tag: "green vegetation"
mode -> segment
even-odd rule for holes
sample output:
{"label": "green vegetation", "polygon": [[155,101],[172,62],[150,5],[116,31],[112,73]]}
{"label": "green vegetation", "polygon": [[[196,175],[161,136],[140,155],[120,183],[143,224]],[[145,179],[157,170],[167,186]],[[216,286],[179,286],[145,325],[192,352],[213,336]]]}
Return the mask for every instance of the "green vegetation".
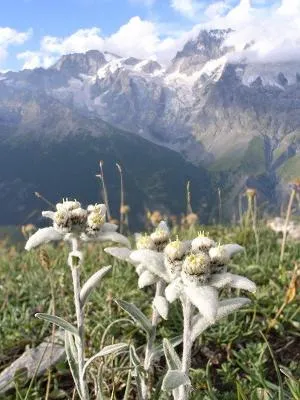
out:
{"label": "green vegetation", "polygon": [[292,157],[278,170],[279,175],[280,175],[284,182],[288,182],[292,179],[297,178],[299,177],[300,161],[300,155],[296,155]]}
{"label": "green vegetation", "polygon": [[[260,249],[259,262],[255,262],[257,249],[253,233],[236,227],[216,226],[204,229],[223,243],[232,242],[246,245],[247,252],[234,258],[231,272],[243,274],[256,282],[258,289],[249,306],[208,329],[193,349],[192,378],[194,390],[192,399],[242,400],[277,399],[288,400],[300,398],[300,363],[299,346],[300,308],[298,300],[290,295],[289,301],[271,327],[271,321],[284,303],[295,263],[300,259],[300,248],[298,244],[288,243],[282,269],[278,270],[280,249],[276,236],[271,232],[259,226]],[[70,272],[66,263],[67,249],[60,246],[44,246],[50,258],[50,268],[41,265],[41,250],[26,253],[19,247],[6,246],[4,242],[0,248],[0,314],[1,318],[0,333],[0,372],[24,351],[27,345],[36,346],[51,333],[52,326],[33,317],[36,312],[54,312],[71,322],[74,317]],[[130,322],[113,300],[120,299],[133,302],[147,314],[151,314],[151,289],[141,290],[137,289],[137,278],[133,267],[108,256],[100,245],[88,245],[85,251],[86,255],[83,278],[87,277],[101,266],[112,264],[113,269],[90,298],[86,308],[88,355],[95,353],[104,344],[135,341],[137,347],[144,342],[141,331]],[[73,383],[66,363],[62,362],[45,375],[34,380],[29,390],[29,382],[17,381],[17,392],[13,390],[0,398],[8,400],[33,399],[72,399]],[[128,372],[128,360],[125,354],[114,358],[106,357],[101,367],[112,399],[123,399]],[[182,321],[180,308],[177,303],[172,306],[169,320],[160,326],[159,337],[172,337],[179,333]],[[199,228],[192,230],[175,229],[180,238],[191,238]],[[161,376],[166,364],[162,358],[157,364],[157,376]],[[100,360],[94,362],[95,376],[100,365]],[[136,399],[133,384],[129,399]],[[47,384],[50,392],[46,398]],[[168,398],[161,396],[161,400]]]}

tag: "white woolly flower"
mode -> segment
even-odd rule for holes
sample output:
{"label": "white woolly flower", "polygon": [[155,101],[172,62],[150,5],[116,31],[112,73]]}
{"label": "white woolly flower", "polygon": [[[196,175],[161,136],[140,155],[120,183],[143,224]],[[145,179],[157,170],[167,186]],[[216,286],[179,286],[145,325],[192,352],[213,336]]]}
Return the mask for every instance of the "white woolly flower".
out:
{"label": "white woolly flower", "polygon": [[192,252],[196,253],[197,252],[201,251],[206,252],[208,252],[211,248],[216,246],[216,242],[208,237],[201,235],[199,235],[199,236],[192,240],[191,244]]}
{"label": "white woolly flower", "polygon": [[150,236],[156,246],[156,247],[158,251],[163,251],[163,250],[168,242],[170,237],[170,231],[165,221],[161,221],[155,230]]}
{"label": "white woolly flower", "polygon": [[212,262],[218,265],[222,265],[221,266],[228,264],[230,260],[230,257],[228,253],[225,248],[221,246],[216,246],[218,247],[214,247],[209,250],[209,255],[211,259]]}
{"label": "white woolly flower", "polygon": [[110,241],[120,243],[130,248],[130,242],[126,237],[116,232],[117,227],[115,224],[105,223],[105,217],[106,209],[105,205],[97,204],[93,206],[89,206],[89,211],[81,208],[81,204],[77,201],[71,201],[67,200],[56,205],[57,211],[43,211],[41,215],[54,221],[52,227],[40,229],[30,237],[26,244],[25,249],[29,250],[44,243],[61,240],[70,241],[75,238],[85,241]]}
{"label": "white woolly flower", "polygon": [[148,235],[136,235],[136,246],[138,250],[142,249],[146,249],[155,250],[156,248],[155,244],[151,237]]}
{"label": "white woolly flower", "polygon": [[77,201],[70,201],[66,199],[65,201],[64,199],[62,203],[57,203],[56,206],[57,211],[71,211],[81,207],[81,204]]}

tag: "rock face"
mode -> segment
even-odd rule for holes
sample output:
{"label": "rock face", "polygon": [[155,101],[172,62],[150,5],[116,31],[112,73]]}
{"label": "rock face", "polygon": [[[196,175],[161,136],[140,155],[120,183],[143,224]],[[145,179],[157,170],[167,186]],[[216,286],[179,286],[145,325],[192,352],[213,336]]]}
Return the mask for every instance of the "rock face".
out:
{"label": "rock face", "polygon": [[[84,125],[88,119],[91,124],[106,122],[118,128],[124,129],[151,142],[178,152],[188,161],[196,165],[203,165],[221,175],[220,181],[226,190],[240,190],[236,182],[251,183],[262,189],[266,198],[275,200],[278,184],[283,176],[287,180],[296,173],[299,160],[298,152],[300,148],[300,62],[264,63],[236,56],[235,48],[229,44],[233,30],[221,30],[201,31],[198,36],[187,42],[166,69],[154,60],[141,60],[134,57],[124,58],[115,54],[90,51],[84,54],[74,54],[63,56],[52,68],[0,73],[0,137],[14,132],[23,133],[38,132],[52,141],[77,131],[76,127]],[[59,116],[54,123],[51,114]],[[39,98],[39,107],[35,102],[34,98]],[[244,46],[249,50],[254,43]]]}

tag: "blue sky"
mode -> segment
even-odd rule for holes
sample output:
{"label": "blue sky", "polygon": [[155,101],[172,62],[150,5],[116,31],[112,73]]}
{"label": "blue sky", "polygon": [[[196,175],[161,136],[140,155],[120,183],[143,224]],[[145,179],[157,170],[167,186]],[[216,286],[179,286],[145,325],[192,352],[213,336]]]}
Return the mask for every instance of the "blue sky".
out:
{"label": "blue sky", "polygon": [[[0,0],[1,9],[0,18],[0,70],[17,69],[24,67],[48,66],[64,53],[79,51],[85,51],[92,47],[102,50],[107,50],[122,53],[127,56],[135,54],[141,57],[157,58],[163,62],[174,55],[186,39],[195,26],[217,20],[221,24],[225,21],[226,15],[237,9],[241,16],[241,23],[250,9],[255,11],[256,18],[275,7],[287,7],[288,2],[300,13],[300,0],[9,0]],[[232,22],[237,25],[237,16]]]}

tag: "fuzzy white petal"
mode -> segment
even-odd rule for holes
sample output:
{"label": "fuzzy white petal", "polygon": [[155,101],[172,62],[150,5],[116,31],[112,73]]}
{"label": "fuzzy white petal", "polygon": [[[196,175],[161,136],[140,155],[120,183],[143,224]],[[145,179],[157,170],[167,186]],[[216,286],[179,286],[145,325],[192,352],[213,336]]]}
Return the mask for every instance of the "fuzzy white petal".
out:
{"label": "fuzzy white petal", "polygon": [[217,314],[217,318],[218,320],[236,311],[240,308],[247,304],[251,303],[251,302],[248,298],[238,297],[236,298],[229,299],[221,301],[220,301],[218,310]]}
{"label": "fuzzy white petal", "polygon": [[168,310],[169,308],[168,303],[165,297],[163,296],[156,296],[153,301],[153,305],[159,314],[163,319],[167,320],[168,316]]}
{"label": "fuzzy white petal", "polygon": [[140,288],[144,288],[145,286],[149,286],[155,283],[159,280],[158,276],[151,273],[150,271],[146,270],[140,274],[138,281],[138,287]]}
{"label": "fuzzy white petal", "polygon": [[234,256],[236,254],[244,251],[245,250],[244,247],[241,246],[237,244],[228,244],[220,246],[220,247],[224,249],[225,249],[227,253],[230,258]]}
{"label": "fuzzy white petal", "polygon": [[25,248],[28,251],[42,244],[51,242],[52,241],[58,241],[63,239],[63,235],[59,233],[52,227],[48,227],[40,229],[31,236],[26,243]]}
{"label": "fuzzy white petal", "polygon": [[229,274],[231,278],[230,287],[239,289],[243,289],[253,293],[256,291],[256,286],[254,282],[245,277],[238,275],[233,274]]}
{"label": "fuzzy white petal", "polygon": [[129,249],[131,246],[129,240],[123,235],[119,233],[112,231],[108,232],[101,232],[96,236],[96,240],[103,242],[110,241],[122,244],[128,247]]}
{"label": "fuzzy white petal", "polygon": [[[136,273],[140,276],[143,272],[147,270],[147,268],[142,263],[138,263],[136,266]],[[138,262],[134,261],[131,260],[131,261],[133,264]]]}
{"label": "fuzzy white petal", "polygon": [[166,287],[165,292],[166,299],[171,303],[178,299],[182,293],[183,289],[183,285],[180,277],[173,281]]}
{"label": "fuzzy white petal", "polygon": [[114,232],[118,229],[118,225],[111,223],[104,223],[101,228],[101,232]]}
{"label": "fuzzy white petal", "polygon": [[[217,313],[216,320],[217,321],[234,312],[245,305],[250,303],[250,300],[246,298],[235,298],[227,300],[220,301]],[[194,342],[196,338],[210,326],[213,324],[202,316],[198,315],[193,319],[192,332],[191,330],[192,341]]]}
{"label": "fuzzy white petal", "polygon": [[42,216],[46,218],[52,219],[53,221],[54,217],[55,212],[53,211],[42,211]]}
{"label": "fuzzy white petal", "polygon": [[129,261],[130,261],[129,257],[131,252],[131,250],[126,247],[109,247],[104,249],[105,252],[120,260]]}
{"label": "fuzzy white petal", "polygon": [[170,279],[168,272],[165,267],[164,262],[164,254],[151,250],[143,249],[134,251],[130,254],[130,258],[132,261],[141,263],[152,273],[157,275],[169,283]]}
{"label": "fuzzy white petal", "polygon": [[210,277],[209,281],[209,285],[214,287],[218,289],[225,287],[226,285],[230,285],[232,278],[231,279],[231,274],[227,273],[223,273],[219,274],[214,274]]}
{"label": "fuzzy white petal", "polygon": [[200,286],[196,287],[188,286],[184,286],[185,293],[192,303],[197,307],[200,312],[209,322],[214,323],[217,315],[218,307],[218,292],[215,288],[208,286]]}

